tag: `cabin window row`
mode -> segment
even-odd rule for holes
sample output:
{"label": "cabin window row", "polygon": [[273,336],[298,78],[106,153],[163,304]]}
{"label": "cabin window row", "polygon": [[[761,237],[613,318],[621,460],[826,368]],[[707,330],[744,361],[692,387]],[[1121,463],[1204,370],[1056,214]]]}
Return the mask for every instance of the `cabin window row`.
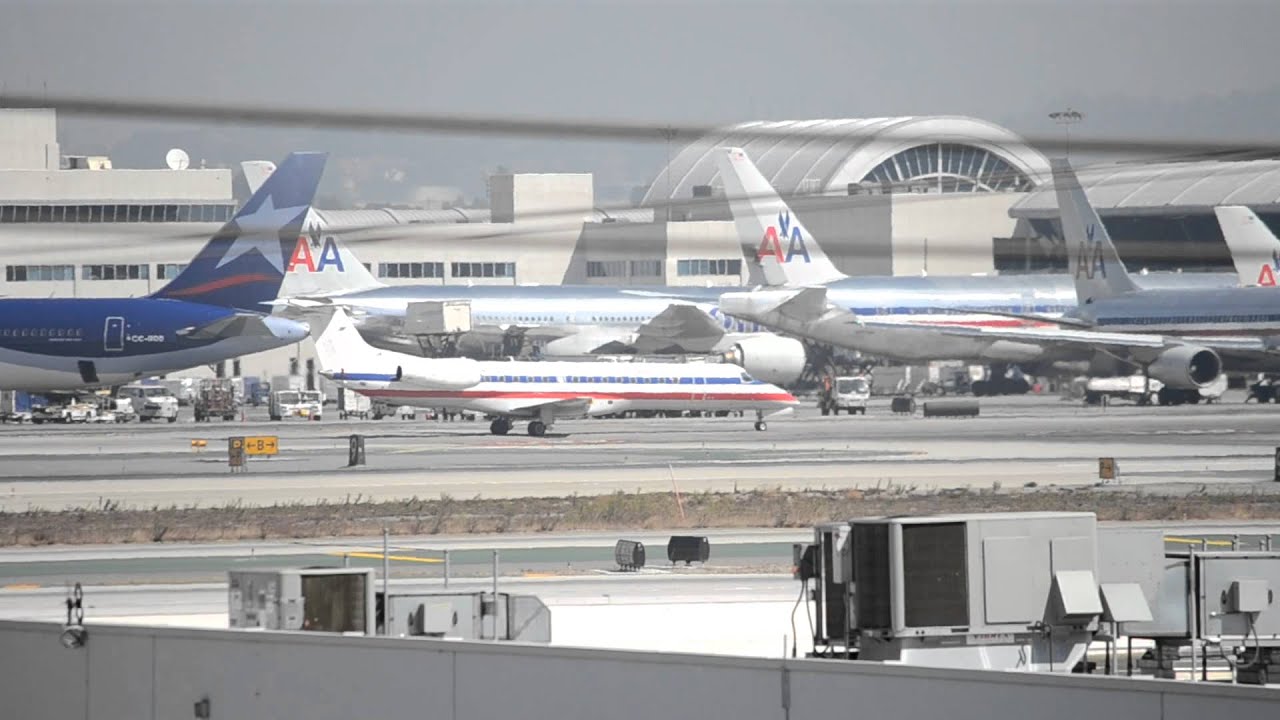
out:
{"label": "cabin window row", "polygon": [[226,222],[232,218],[236,210],[235,205],[203,204],[95,204],[91,205],[16,205],[0,206],[0,223],[62,223],[85,222],[101,223],[144,222]]}
{"label": "cabin window row", "polygon": [[1240,314],[1236,315],[1199,315],[1155,317],[1108,317],[1099,319],[1099,325],[1140,325],[1163,326],[1175,324],[1187,325],[1192,324],[1237,323],[1271,323],[1280,322],[1280,315],[1272,314]]}
{"label": "cabin window row", "polygon": [[562,379],[555,376],[505,376],[489,375],[481,377],[483,382],[524,383],[557,383],[562,382],[570,384],[651,384],[684,385],[722,384],[739,384],[750,381],[748,376],[738,377],[720,378],[686,377],[681,378],[614,376],[566,376]]}
{"label": "cabin window row", "polygon": [[83,337],[83,329],[79,328],[2,328],[0,332],[0,337],[9,338],[76,338]]}

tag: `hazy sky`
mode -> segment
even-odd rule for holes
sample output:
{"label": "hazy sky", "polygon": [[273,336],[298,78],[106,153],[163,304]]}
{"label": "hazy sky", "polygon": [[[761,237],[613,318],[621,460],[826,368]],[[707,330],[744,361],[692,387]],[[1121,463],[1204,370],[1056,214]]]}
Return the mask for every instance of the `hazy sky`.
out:
{"label": "hazy sky", "polygon": [[[1271,138],[1280,110],[1280,84],[1275,73],[1280,1],[1100,2],[1029,0],[1018,2],[818,2],[799,0],[743,2],[390,2],[165,0],[153,2],[39,0],[27,2],[0,1],[0,88],[62,94],[464,112],[704,123],[787,118],[965,114],[995,121],[1027,134],[1053,133],[1047,113],[1070,105],[1088,114],[1080,133],[1111,138],[1148,134],[1200,138]],[[277,158],[292,149],[328,149],[353,177],[398,166],[411,184],[454,185],[480,193],[485,172],[501,164],[520,170],[595,171],[599,186],[621,188],[650,181],[663,163],[663,148],[613,143],[406,137],[363,132],[346,133],[64,120],[64,152],[111,152],[121,165],[158,166],[171,143],[221,164],[253,156]]]}

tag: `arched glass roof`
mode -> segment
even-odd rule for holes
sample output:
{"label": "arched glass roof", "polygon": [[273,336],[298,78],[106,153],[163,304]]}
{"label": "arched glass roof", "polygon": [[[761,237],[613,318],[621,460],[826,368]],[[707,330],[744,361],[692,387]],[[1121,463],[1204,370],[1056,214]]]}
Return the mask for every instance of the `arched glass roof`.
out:
{"label": "arched glass roof", "polygon": [[940,192],[1029,189],[1049,179],[1048,161],[1008,129],[980,120],[955,116],[748,122],[714,131],[679,150],[657,176],[643,199],[647,203],[692,196],[694,186],[721,184],[712,150],[726,146],[742,147],[778,191],[783,194],[804,193],[845,194],[850,183],[865,183],[876,173],[875,185],[903,183],[892,190],[915,189]]}

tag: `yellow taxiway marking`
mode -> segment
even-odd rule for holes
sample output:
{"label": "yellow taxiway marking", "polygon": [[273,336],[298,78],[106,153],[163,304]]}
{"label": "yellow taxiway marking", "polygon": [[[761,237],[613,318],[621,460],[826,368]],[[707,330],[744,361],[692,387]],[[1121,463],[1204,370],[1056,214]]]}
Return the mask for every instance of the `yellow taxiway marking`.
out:
{"label": "yellow taxiway marking", "polygon": [[[431,564],[443,563],[443,559],[435,558],[427,558],[414,556],[392,555],[386,555],[387,559],[391,561],[413,562]],[[383,560],[383,554],[374,552],[335,552],[327,553],[333,556]]]}
{"label": "yellow taxiway marking", "polygon": [[1200,545],[1204,544],[1209,546],[1230,547],[1233,545],[1232,541],[1226,540],[1208,540],[1188,538],[1172,537],[1166,537],[1165,541],[1171,543],[1175,543],[1191,545]]}
{"label": "yellow taxiway marking", "polygon": [[27,583],[21,584],[10,584],[3,587],[4,590],[13,591],[18,591],[35,590],[41,587],[39,584]]}
{"label": "yellow taxiway marking", "polygon": [[541,572],[525,572],[521,577],[532,579],[550,578],[557,577],[557,575],[553,573]]}

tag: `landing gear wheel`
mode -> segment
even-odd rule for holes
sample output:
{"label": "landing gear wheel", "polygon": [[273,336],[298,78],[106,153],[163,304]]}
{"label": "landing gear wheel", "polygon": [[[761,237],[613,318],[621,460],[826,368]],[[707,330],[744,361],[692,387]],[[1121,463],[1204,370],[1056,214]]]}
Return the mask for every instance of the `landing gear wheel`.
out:
{"label": "landing gear wheel", "polygon": [[504,418],[499,418],[491,422],[490,428],[490,432],[495,435],[506,435],[511,428],[510,422]]}
{"label": "landing gear wheel", "polygon": [[756,431],[765,431],[767,428],[767,424],[764,420],[759,420],[755,423],[754,427]]}
{"label": "landing gear wheel", "polygon": [[527,429],[528,434],[533,437],[541,437],[545,435],[547,427],[543,422],[534,420],[529,423]]}

